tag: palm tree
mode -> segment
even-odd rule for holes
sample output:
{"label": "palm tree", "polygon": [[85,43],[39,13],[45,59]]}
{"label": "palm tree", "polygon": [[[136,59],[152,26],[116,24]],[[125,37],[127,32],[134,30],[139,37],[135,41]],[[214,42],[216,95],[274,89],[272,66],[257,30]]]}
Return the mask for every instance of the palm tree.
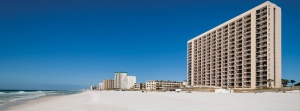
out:
{"label": "palm tree", "polygon": [[144,83],[142,86],[142,89],[146,89],[146,85]]}
{"label": "palm tree", "polygon": [[286,79],[282,79],[282,82],[281,80],[283,87],[287,87],[286,86],[290,81]]}
{"label": "palm tree", "polygon": [[269,87],[271,87],[271,82],[275,81],[271,79],[268,79],[267,82],[269,83]]}
{"label": "palm tree", "polygon": [[294,80],[290,80],[290,81],[292,84],[291,85],[291,89],[293,85],[296,81]]}

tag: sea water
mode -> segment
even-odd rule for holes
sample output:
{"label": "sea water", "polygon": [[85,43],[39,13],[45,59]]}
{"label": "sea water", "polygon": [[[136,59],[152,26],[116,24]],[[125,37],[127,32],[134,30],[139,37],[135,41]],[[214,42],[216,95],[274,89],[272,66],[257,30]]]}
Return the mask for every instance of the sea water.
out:
{"label": "sea water", "polygon": [[81,91],[62,90],[0,90],[0,110],[9,107],[7,106],[12,106],[12,104],[14,104],[22,102],[33,99],[41,97],[50,96],[60,95],[64,95],[80,93]]}

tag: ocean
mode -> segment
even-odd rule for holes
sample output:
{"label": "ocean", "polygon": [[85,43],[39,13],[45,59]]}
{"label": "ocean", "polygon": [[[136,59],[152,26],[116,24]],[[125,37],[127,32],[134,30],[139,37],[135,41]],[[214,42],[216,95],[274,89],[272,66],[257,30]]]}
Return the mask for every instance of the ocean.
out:
{"label": "ocean", "polygon": [[41,97],[51,96],[62,95],[76,94],[82,92],[82,91],[64,90],[0,90],[0,111],[7,108],[21,103],[29,100],[34,99]]}

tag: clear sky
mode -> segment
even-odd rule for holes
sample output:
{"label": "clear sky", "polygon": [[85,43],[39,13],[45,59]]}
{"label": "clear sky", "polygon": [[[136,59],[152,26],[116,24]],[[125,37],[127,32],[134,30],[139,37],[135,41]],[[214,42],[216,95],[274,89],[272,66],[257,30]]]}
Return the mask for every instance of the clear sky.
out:
{"label": "clear sky", "polygon": [[[187,41],[192,38],[211,29],[228,20],[266,1],[266,0],[190,0],[82,0],[0,0],[0,89],[76,89],[89,88],[90,85],[96,85],[104,79],[113,79],[115,71],[126,71],[130,75],[137,76],[137,82],[144,82],[147,80],[172,80],[181,81],[186,80],[186,69]],[[293,79],[300,82],[300,48],[299,42],[300,40],[300,5],[299,0],[270,0],[282,8],[282,76],[286,79]]]}

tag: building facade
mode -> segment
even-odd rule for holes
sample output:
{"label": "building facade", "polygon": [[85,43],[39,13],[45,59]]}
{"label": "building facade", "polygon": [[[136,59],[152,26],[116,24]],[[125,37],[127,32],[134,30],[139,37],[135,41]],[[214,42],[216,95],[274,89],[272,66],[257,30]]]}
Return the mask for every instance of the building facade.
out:
{"label": "building facade", "polygon": [[122,80],[127,76],[127,72],[115,72],[114,83],[114,88],[122,88],[122,83],[123,85]]}
{"label": "building facade", "polygon": [[108,79],[104,80],[103,81],[103,88],[101,89],[106,90],[112,90],[114,87],[114,80]]}
{"label": "building facade", "polygon": [[99,83],[99,89],[100,91],[103,90],[103,83]]}
{"label": "building facade", "polygon": [[168,80],[170,81],[156,80],[148,80],[150,81],[146,81],[146,90],[171,90],[169,89],[176,90],[174,89],[179,88],[183,87],[183,82],[172,81]]}
{"label": "building facade", "polygon": [[[281,8],[268,1],[230,20],[196,37],[188,41],[187,46],[187,79],[188,84],[194,87],[210,87],[233,88],[246,88],[253,89],[259,87],[276,87],[277,88],[281,86]],[[268,78],[275,81],[269,86],[267,82]]]}
{"label": "building facade", "polygon": [[128,89],[133,88],[133,87],[136,82],[136,77],[134,76],[125,76],[122,80],[121,84],[122,82],[121,88],[124,89]]}
{"label": "building facade", "polygon": [[90,86],[90,90],[95,90],[95,86]]}
{"label": "building facade", "polygon": [[134,85],[134,89],[144,89],[145,83],[135,83]]}

